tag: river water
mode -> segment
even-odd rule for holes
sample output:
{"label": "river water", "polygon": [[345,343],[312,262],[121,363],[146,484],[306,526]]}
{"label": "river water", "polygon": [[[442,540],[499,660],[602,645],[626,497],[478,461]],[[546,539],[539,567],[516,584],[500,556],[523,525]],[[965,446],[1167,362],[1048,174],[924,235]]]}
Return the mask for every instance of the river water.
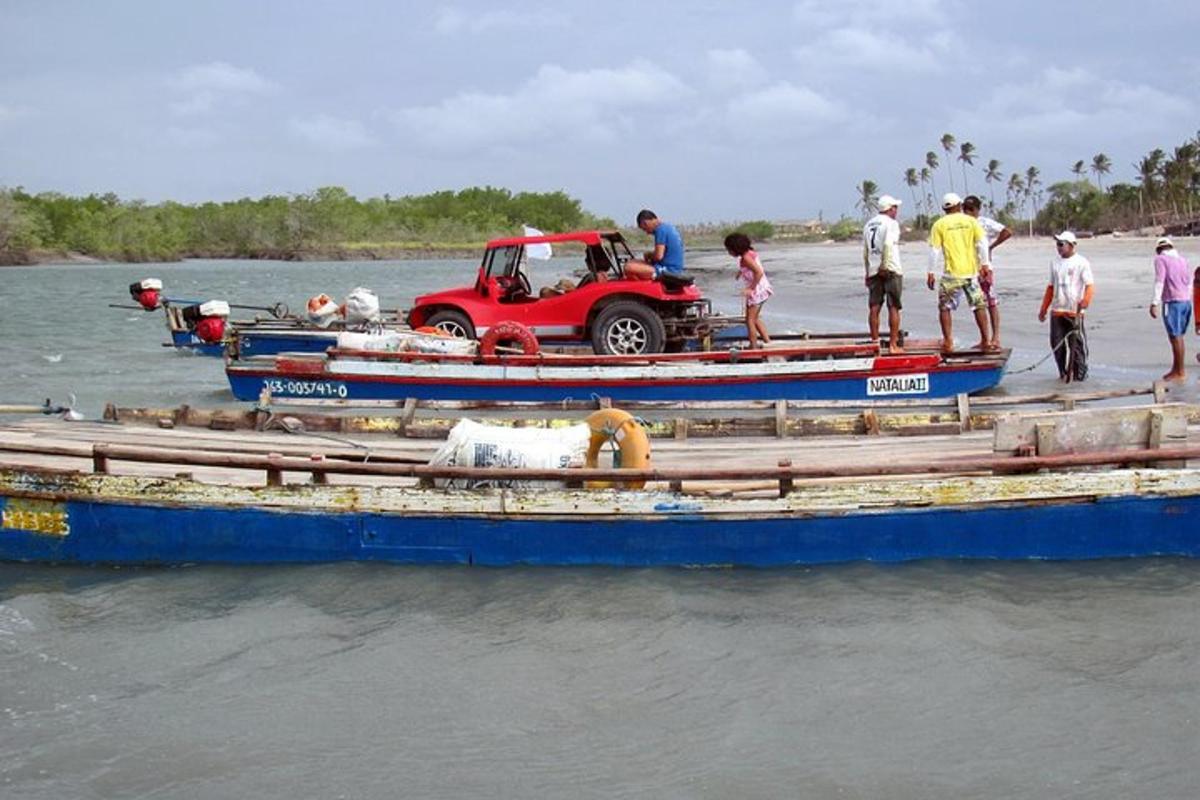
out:
{"label": "river water", "polygon": [[[0,566],[0,798],[490,797],[841,798],[1193,798],[1200,779],[1200,564],[1185,559],[1085,563],[930,563],[759,571],[408,568],[374,565],[126,570]],[[298,305],[311,294],[371,286],[388,305],[405,305],[415,293],[470,280],[472,262],[337,264],[190,262],[184,264],[41,267],[0,271],[0,350],[8,377],[0,385],[0,404],[76,396],[89,417],[111,399],[126,405],[230,402],[218,361],[169,351],[159,315],[109,309],[137,277],[161,276],[172,296]],[[1167,348],[1160,325],[1146,316],[1150,285],[1147,241],[1084,242],[1097,274],[1097,299],[1090,319],[1094,374],[1085,388],[1145,385],[1166,369]],[[765,310],[772,329],[861,329],[865,308],[853,246],[767,247],[763,254],[777,293]],[[998,267],[1014,368],[1045,356],[1045,330],[1035,319],[1050,249],[1045,241],[1006,244]],[[909,267],[905,326],[920,337],[936,334],[932,294],[923,289],[919,247],[905,246]],[[724,311],[737,309],[727,259],[698,253],[694,271]],[[1008,392],[1056,387],[1052,365],[1006,378]],[[539,286],[571,271],[571,259],[551,261]],[[967,316],[959,314],[959,341],[973,341]],[[1178,396],[1194,400],[1195,378]]]}

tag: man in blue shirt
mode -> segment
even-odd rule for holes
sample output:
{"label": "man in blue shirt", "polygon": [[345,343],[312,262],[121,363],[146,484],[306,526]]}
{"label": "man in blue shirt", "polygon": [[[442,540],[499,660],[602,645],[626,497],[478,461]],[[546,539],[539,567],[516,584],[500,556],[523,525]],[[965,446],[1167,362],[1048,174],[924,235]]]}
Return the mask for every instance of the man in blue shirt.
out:
{"label": "man in blue shirt", "polygon": [[644,232],[654,237],[654,250],[645,254],[645,260],[628,262],[625,266],[625,276],[638,280],[654,280],[663,273],[682,274],[684,270],[684,260],[685,250],[682,238],[674,226],[660,220],[654,212],[644,209],[637,214],[637,225]]}

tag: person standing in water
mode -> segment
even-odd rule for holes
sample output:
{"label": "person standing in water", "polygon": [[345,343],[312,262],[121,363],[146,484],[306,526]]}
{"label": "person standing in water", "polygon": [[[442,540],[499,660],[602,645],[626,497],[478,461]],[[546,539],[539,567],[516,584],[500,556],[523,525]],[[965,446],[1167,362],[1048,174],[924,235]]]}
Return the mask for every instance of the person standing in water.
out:
{"label": "person standing in water", "polygon": [[900,227],[897,221],[901,201],[889,195],[882,195],[878,201],[879,213],[866,223],[863,232],[863,258],[865,273],[865,284],[868,289],[869,315],[868,319],[871,341],[878,342],[880,338],[880,316],[885,297],[888,305],[889,353],[903,352],[899,341],[901,326],[902,267],[900,257]]}
{"label": "person standing in water", "polygon": [[1169,381],[1183,381],[1185,377],[1185,336],[1193,315],[1193,274],[1186,260],[1175,248],[1171,238],[1163,236],[1157,240],[1154,264],[1154,296],[1148,312],[1152,318],[1157,317],[1161,306],[1162,318],[1172,352],[1172,368],[1162,379]]}

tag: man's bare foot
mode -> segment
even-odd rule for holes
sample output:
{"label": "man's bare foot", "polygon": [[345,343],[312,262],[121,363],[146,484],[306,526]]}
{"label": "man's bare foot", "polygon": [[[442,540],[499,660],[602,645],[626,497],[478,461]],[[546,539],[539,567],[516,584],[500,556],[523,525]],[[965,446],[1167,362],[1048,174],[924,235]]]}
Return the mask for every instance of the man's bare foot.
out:
{"label": "man's bare foot", "polygon": [[983,351],[988,351],[990,348],[990,342],[986,341],[981,341],[973,345],[972,349]]}
{"label": "man's bare foot", "polygon": [[941,352],[946,354],[954,352],[954,347],[953,340],[947,340],[943,339],[940,346]]}
{"label": "man's bare foot", "polygon": [[990,350],[999,350],[1003,348],[998,338],[993,338],[990,343]]}
{"label": "man's bare foot", "polygon": [[1183,372],[1168,372],[1162,376],[1162,380],[1170,382],[1182,382],[1186,380],[1186,374]]}
{"label": "man's bare foot", "polygon": [[893,355],[905,353],[905,349],[898,344],[889,343],[888,348],[888,352]]}

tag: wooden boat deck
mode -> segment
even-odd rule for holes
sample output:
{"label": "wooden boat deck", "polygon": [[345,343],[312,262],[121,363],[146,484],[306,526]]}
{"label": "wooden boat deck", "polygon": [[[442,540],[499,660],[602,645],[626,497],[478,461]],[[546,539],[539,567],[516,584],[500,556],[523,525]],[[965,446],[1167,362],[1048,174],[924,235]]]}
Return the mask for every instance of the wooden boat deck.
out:
{"label": "wooden boat deck", "polygon": [[[93,445],[108,444],[219,455],[279,455],[308,459],[314,456],[337,460],[405,464],[426,464],[440,446],[442,441],[359,434],[320,435],[274,431],[219,431],[183,428],[161,429],[145,426],[32,418],[12,421],[0,427],[0,465],[89,472],[93,467]],[[729,470],[777,467],[780,461],[790,460],[793,466],[820,466],[835,469],[878,465],[919,467],[992,456],[993,435],[990,431],[917,437],[874,436],[767,439],[760,436],[679,440],[654,440],[651,459],[655,469],[693,468],[699,465]],[[113,460],[108,468],[112,474],[171,477],[185,472],[205,484],[262,485],[262,470],[149,463]],[[364,485],[413,485],[416,479],[332,474],[330,483]],[[308,474],[285,473],[285,482],[308,482]]]}
{"label": "wooden boat deck", "polygon": [[[405,466],[426,465],[443,442],[439,439],[411,439],[386,435],[237,430],[229,431],[182,427],[164,429],[143,425],[97,422],[70,422],[54,418],[39,417],[11,420],[0,426],[0,466],[93,472],[95,446],[113,446],[162,454],[187,453],[233,463],[239,457],[279,456],[294,459]],[[755,436],[653,440],[652,466],[659,470],[717,469],[728,472],[743,471],[744,477],[678,486],[705,495],[779,490],[779,477],[766,474],[787,463],[790,467],[820,469],[828,474],[805,482],[833,483],[870,481],[862,473],[876,467],[896,474],[929,472],[931,467],[949,471],[994,457],[995,433],[990,430],[916,436],[821,436],[774,438]],[[264,468],[170,463],[112,457],[103,467],[109,474],[169,478],[185,476],[210,485],[262,486]],[[329,484],[368,486],[415,486],[419,479],[409,476],[346,474],[333,472],[324,476]],[[310,484],[314,476],[304,471],[283,471],[281,477],[284,484]],[[1188,426],[1184,441],[1192,440],[1197,426]],[[668,489],[667,482],[650,483],[647,488]]]}

